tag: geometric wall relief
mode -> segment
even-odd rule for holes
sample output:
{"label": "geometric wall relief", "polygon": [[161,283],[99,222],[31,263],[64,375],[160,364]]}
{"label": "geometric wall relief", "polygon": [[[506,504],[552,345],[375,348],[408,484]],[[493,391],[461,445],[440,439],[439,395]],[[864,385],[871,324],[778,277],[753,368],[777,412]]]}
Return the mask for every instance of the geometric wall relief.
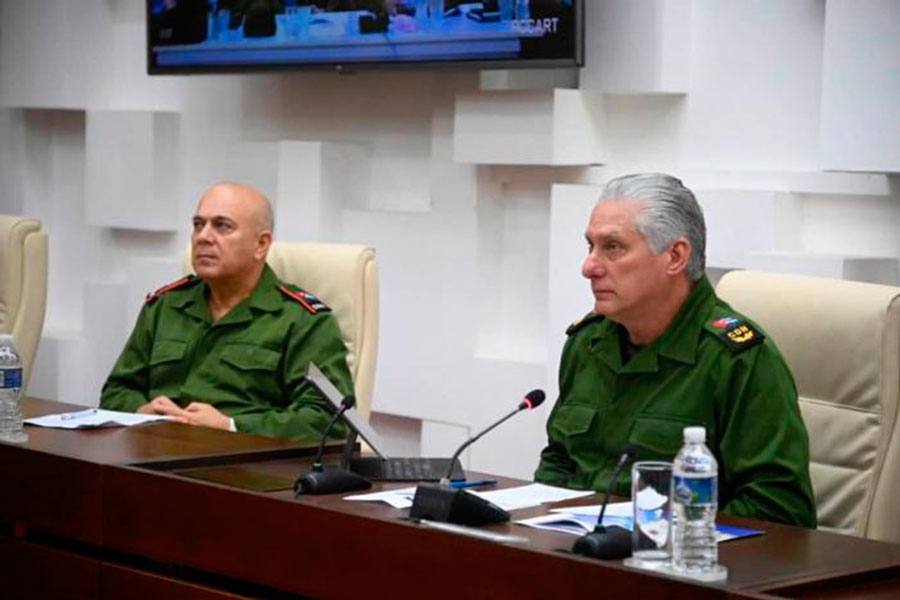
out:
{"label": "geometric wall relief", "polygon": [[580,74],[580,89],[612,93],[638,94],[643,93],[687,93],[690,85],[692,4],[690,0],[644,0],[625,2],[618,0],[593,0],[587,4],[585,28],[588,33],[585,42],[585,54],[589,59]]}
{"label": "geometric wall relief", "polygon": [[548,330],[547,392],[555,397],[560,352],[565,341],[565,330],[571,323],[591,310],[593,305],[589,284],[581,275],[581,267],[587,252],[584,234],[591,212],[603,187],[584,185],[558,184],[551,187],[550,220],[549,264]]}
{"label": "geometric wall relief", "polygon": [[802,224],[801,203],[794,195],[778,192],[754,191],[727,189],[700,189],[695,194],[703,210],[707,231],[706,263],[708,267],[729,269],[746,268],[749,254],[753,252],[777,250],[798,250],[800,243],[800,228]]}
{"label": "geometric wall relief", "polygon": [[553,69],[527,69],[505,70],[479,70],[479,89],[483,91],[522,90],[545,90],[557,88],[572,89],[578,88],[579,68],[557,68]]}
{"label": "geometric wall relief", "polygon": [[456,95],[453,160],[458,163],[540,165],[585,165],[606,162],[602,141],[602,131],[605,117],[601,95],[577,90],[558,89],[546,91],[516,91],[482,92]]}
{"label": "geometric wall relief", "polygon": [[746,265],[748,269],[773,272],[798,274],[896,286],[900,284],[900,262],[897,257],[858,257],[778,251],[769,252],[751,252]]}
{"label": "geometric wall relief", "polygon": [[838,170],[900,173],[900,43],[900,4],[894,0],[875,0],[843,1],[830,0],[826,5],[819,146],[822,166],[826,169]]}
{"label": "geometric wall relief", "polygon": [[[479,358],[511,361],[542,365],[546,363],[547,294],[549,227],[549,186],[547,181],[530,181],[523,178],[514,178],[499,185],[490,184],[481,188],[478,201],[478,253],[477,257],[479,308],[472,317],[478,322],[475,356]],[[533,170],[531,167],[507,167],[508,170]]]}
{"label": "geometric wall relief", "polygon": [[32,376],[25,394],[33,397],[89,406],[96,406],[96,399],[88,398],[84,392],[86,379],[84,365],[86,356],[84,339],[79,334],[72,332],[57,332],[44,330],[36,355]]}
{"label": "geometric wall relief", "polygon": [[177,212],[180,187],[179,114],[172,112],[105,110],[88,110],[86,116],[85,151],[85,221],[95,226],[153,231],[174,231],[181,221]]}
{"label": "geometric wall relief", "polygon": [[24,123],[22,110],[0,109],[0,182],[3,192],[0,196],[0,213],[7,214],[22,214],[24,207],[24,188],[23,173],[26,172],[25,166],[26,130]]}
{"label": "geometric wall relief", "polygon": [[371,176],[371,151],[367,146],[318,142],[282,141],[277,144],[278,153],[277,188],[275,194],[275,217],[277,238],[286,241],[337,241],[340,237],[342,211],[346,208],[365,208],[369,205]]}
{"label": "geometric wall relief", "polygon": [[123,282],[116,283],[94,282],[84,283],[84,327],[82,335],[85,352],[82,367],[84,375],[83,400],[80,404],[91,405],[98,405],[102,386],[121,352],[133,325],[128,319],[128,286]]}

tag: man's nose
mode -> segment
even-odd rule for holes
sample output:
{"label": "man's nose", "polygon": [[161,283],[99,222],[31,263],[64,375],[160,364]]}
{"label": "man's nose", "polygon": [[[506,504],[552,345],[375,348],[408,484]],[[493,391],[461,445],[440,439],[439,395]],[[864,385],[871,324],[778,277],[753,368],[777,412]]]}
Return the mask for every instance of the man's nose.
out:
{"label": "man's nose", "polygon": [[211,225],[207,223],[202,225],[199,229],[195,229],[194,234],[194,238],[195,242],[200,243],[209,243],[211,236]]}
{"label": "man's nose", "polygon": [[605,273],[605,268],[600,259],[593,253],[589,253],[585,259],[582,268],[582,276],[589,279],[593,278],[600,277]]}

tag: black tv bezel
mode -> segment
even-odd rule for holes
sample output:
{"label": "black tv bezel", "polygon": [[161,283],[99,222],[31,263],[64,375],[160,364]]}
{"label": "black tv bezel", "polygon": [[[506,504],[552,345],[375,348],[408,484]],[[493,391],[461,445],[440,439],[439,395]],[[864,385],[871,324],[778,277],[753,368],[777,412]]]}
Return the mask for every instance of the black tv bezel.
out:
{"label": "black tv bezel", "polygon": [[324,62],[231,65],[213,66],[208,65],[160,67],[153,64],[153,50],[150,20],[151,0],[145,0],[145,22],[147,74],[152,76],[181,75],[252,74],[300,72],[325,72],[332,71],[339,74],[349,74],[366,71],[391,70],[432,70],[436,69],[459,70],[510,70],[579,68],[585,65],[584,49],[585,45],[584,16],[585,0],[573,0],[575,39],[574,58],[518,59],[500,59],[393,61]]}

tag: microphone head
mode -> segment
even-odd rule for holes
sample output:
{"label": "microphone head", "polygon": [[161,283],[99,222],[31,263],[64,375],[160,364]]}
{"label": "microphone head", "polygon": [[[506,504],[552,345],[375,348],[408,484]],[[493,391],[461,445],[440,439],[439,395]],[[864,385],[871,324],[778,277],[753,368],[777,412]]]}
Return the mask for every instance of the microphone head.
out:
{"label": "microphone head", "polygon": [[344,411],[354,407],[356,400],[354,395],[351,394],[344,397],[341,402],[341,407]]}
{"label": "microphone head", "polygon": [[542,404],[546,397],[545,392],[540,389],[535,389],[528,393],[520,404],[519,407],[520,410],[525,408],[534,409]]}

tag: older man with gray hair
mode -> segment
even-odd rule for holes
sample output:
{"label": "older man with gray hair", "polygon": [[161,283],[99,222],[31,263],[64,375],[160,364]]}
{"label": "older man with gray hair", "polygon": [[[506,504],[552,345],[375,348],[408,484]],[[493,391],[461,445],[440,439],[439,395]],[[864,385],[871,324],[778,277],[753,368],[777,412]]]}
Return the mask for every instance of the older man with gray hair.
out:
{"label": "older man with gray hair", "polygon": [[[798,408],[796,385],[779,351],[757,326],[718,298],[705,275],[705,226],[702,211],[691,192],[676,178],[661,174],[636,174],[609,181],[591,215],[585,235],[589,252],[581,268],[594,296],[594,310],[568,329],[559,372],[560,395],[547,424],[549,441],[534,477],[538,481],[583,489],[608,490],[615,465],[627,444],[636,449],[636,460],[672,460],[681,445],[684,426],[705,426],[708,445],[719,462],[719,512],[815,528],[816,514],[809,474],[808,436]],[[629,477],[620,478],[613,493],[629,495]]]}

